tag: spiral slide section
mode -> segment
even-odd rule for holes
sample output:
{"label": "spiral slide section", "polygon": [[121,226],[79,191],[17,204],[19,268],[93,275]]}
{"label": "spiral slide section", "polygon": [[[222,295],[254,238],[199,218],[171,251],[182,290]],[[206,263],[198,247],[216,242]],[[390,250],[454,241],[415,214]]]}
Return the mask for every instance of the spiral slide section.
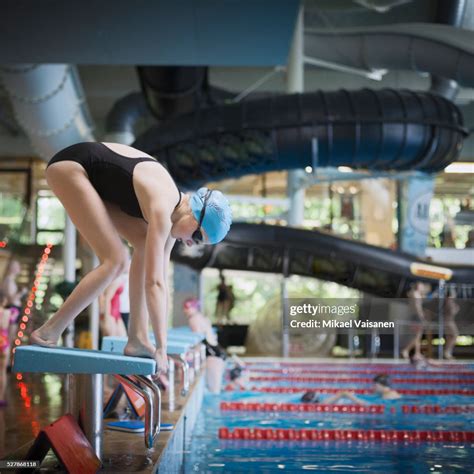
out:
{"label": "spiral slide section", "polygon": [[[413,262],[421,261],[410,255],[337,237],[323,233],[286,227],[255,224],[236,223],[232,225],[230,232],[224,241],[214,246],[202,246],[196,255],[196,249],[190,249],[183,245],[176,245],[171,256],[175,262],[185,264],[197,270],[207,267],[275,273],[294,274],[331,281],[378,296],[395,298],[405,296],[410,284],[415,280],[421,280],[410,272],[410,267]],[[474,266],[453,266],[451,282],[460,288],[464,284],[474,284]]]}
{"label": "spiral slide section", "polygon": [[166,165],[177,182],[184,187],[193,188],[206,182],[227,178],[237,178],[248,174],[302,168],[306,166],[347,166],[357,169],[382,170],[418,170],[427,172],[441,170],[458,156],[465,134],[460,111],[453,103],[435,94],[387,89],[379,90],[364,89],[356,91],[317,92],[280,96],[200,109],[188,114],[180,116],[149,129],[134,142],[135,147],[155,156]]}

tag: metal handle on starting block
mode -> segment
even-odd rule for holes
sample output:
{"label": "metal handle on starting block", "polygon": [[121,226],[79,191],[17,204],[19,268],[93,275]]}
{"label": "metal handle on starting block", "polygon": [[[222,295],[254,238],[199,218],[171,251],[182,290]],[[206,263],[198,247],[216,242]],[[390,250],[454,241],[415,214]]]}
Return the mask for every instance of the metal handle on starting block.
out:
{"label": "metal handle on starting block", "polygon": [[179,366],[180,364],[183,374],[183,387],[181,391],[181,395],[184,396],[188,393],[190,384],[189,381],[189,366],[186,360],[184,355],[172,354],[168,356],[172,358]]}
{"label": "metal handle on starting block", "polygon": [[160,431],[161,421],[161,392],[159,388],[156,383],[155,383],[146,376],[142,375],[138,375],[134,377],[140,382],[147,387],[151,389],[154,399],[152,409],[153,407],[154,431],[154,436],[158,435]]}
{"label": "metal handle on starting block", "polygon": [[132,376],[122,375],[116,374],[115,376],[120,382],[125,384],[145,399],[145,444],[147,448],[152,448],[154,444],[155,437],[155,433],[156,429],[154,425],[153,412],[153,400],[148,391],[140,385],[137,381],[132,379],[136,376]]}

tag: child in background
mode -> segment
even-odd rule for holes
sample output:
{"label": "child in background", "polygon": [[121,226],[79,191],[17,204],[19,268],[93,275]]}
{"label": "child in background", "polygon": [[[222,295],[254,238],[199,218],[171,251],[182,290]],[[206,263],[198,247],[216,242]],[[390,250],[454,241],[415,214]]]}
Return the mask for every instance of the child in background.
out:
{"label": "child in background", "polygon": [[120,312],[120,295],[123,290],[123,279],[121,275],[110,284],[99,298],[100,318],[102,336],[106,336],[127,337],[127,331]]}
{"label": "child in background", "polygon": [[210,392],[217,394],[221,392],[222,379],[225,368],[225,362],[227,355],[225,350],[218,344],[217,337],[214,332],[210,321],[200,310],[200,301],[196,298],[189,298],[183,304],[183,311],[187,319],[188,325],[193,332],[199,333],[204,335],[203,343],[206,345],[206,385]]}
{"label": "child in background", "polygon": [[7,366],[9,358],[10,344],[9,336],[10,316],[10,310],[6,308],[7,302],[7,296],[5,292],[0,289],[0,408],[6,406],[5,394],[7,381]]}

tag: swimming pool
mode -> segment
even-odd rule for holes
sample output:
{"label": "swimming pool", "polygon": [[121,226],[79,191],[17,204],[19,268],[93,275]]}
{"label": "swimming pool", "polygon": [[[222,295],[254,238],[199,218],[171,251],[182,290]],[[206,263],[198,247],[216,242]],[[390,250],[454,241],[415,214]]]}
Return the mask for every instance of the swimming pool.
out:
{"label": "swimming pool", "polygon": [[[227,440],[218,438],[219,427],[238,428],[281,428],[332,430],[405,430],[474,431],[474,396],[461,394],[425,395],[406,395],[398,400],[384,402],[372,395],[359,395],[372,404],[385,405],[384,413],[310,412],[281,411],[282,404],[298,403],[302,393],[265,393],[254,391],[229,391],[218,396],[206,394],[186,456],[185,473],[249,472],[262,473],[283,471],[290,472],[368,472],[401,473],[471,472],[474,461],[474,444],[470,442],[435,442],[323,441]],[[371,389],[363,380],[375,373],[388,373],[406,380],[394,388],[410,386],[414,390],[437,388],[455,389],[460,386],[473,390],[473,366],[463,366],[462,370],[445,369],[415,372],[408,366],[381,364],[355,364],[348,366],[326,364],[298,365],[252,364],[251,377],[277,376],[278,380],[250,380],[249,385],[254,388],[273,387],[297,389],[300,384],[316,388],[325,387],[344,389],[356,386]],[[221,402],[270,403],[277,404],[277,411],[257,410],[221,410]],[[291,380],[295,375],[307,378],[328,376],[333,379],[323,383]],[[360,378],[362,383],[337,381],[340,377]],[[462,406],[462,412],[454,413],[449,409]],[[431,377],[439,381],[433,384],[427,383]],[[458,380],[459,385],[441,382]],[[440,407],[437,412],[426,407]],[[322,403],[328,395],[321,395]],[[424,382],[417,384],[417,378]]]}

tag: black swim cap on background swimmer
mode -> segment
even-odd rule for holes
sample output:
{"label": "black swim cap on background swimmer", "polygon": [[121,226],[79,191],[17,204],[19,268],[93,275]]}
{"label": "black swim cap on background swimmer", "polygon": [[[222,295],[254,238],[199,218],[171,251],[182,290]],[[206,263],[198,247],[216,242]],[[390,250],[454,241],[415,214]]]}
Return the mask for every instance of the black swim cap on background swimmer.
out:
{"label": "black swim cap on background swimmer", "polygon": [[304,403],[309,403],[313,402],[314,403],[318,403],[319,401],[319,399],[314,391],[307,391],[302,395],[301,400]]}
{"label": "black swim cap on background swimmer", "polygon": [[242,368],[238,366],[232,368],[229,373],[230,376],[230,380],[233,381],[240,377],[242,373]]}
{"label": "black swim cap on background swimmer", "polygon": [[377,383],[386,387],[390,387],[390,380],[388,375],[386,374],[378,374],[373,378],[373,382],[376,383]]}

